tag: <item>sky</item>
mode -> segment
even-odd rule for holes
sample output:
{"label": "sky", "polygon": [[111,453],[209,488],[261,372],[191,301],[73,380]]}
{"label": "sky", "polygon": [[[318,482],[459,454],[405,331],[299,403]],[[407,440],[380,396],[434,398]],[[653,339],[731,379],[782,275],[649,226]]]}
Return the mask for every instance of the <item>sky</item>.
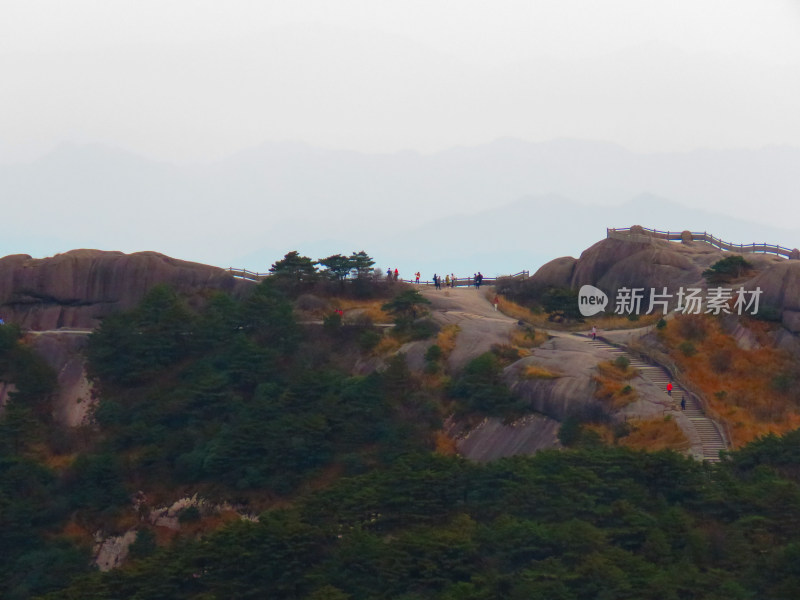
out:
{"label": "sky", "polygon": [[249,1],[147,0],[3,0],[0,17],[0,162],[20,162],[40,156],[63,142],[96,142],[179,163],[214,160],[266,141],[295,141],[367,152],[434,151],[511,136],[537,142],[562,137],[610,141],[644,152],[788,144],[800,146],[800,118],[795,106],[800,93],[800,3],[795,0],[538,0],[453,1],[429,0]]}
{"label": "sky", "polygon": [[[80,246],[122,251],[153,250],[220,265],[250,256],[267,265],[297,244],[316,249],[348,239],[371,240],[385,223],[395,223],[400,247],[407,228],[499,209],[526,197],[562,197],[586,206],[623,205],[642,194],[661,197],[680,206],[787,230],[800,220],[800,203],[789,201],[800,186],[800,26],[799,0],[423,0],[190,0],[2,0],[0,10],[0,207],[12,233],[0,240],[0,255],[18,252],[39,256]],[[699,220],[697,226],[725,236],[710,216]],[[225,209],[247,216],[230,229]],[[777,243],[800,244],[798,236],[781,233]],[[332,223],[341,223],[334,240],[324,238]],[[403,256],[386,251],[385,262],[396,264]],[[606,227],[633,223],[597,223],[598,238]]]}

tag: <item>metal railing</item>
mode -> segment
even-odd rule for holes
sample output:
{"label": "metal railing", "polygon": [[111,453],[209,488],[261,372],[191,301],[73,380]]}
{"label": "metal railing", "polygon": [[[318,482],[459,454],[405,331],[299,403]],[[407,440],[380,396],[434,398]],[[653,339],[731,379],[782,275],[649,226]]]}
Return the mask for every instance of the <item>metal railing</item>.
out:
{"label": "metal railing", "polygon": [[[229,267],[227,271],[237,278],[253,281],[260,281],[270,276],[272,273],[261,273],[237,268]],[[524,270],[512,275],[505,275],[497,277],[484,277],[482,280],[482,285],[494,285],[499,278],[526,279],[530,275],[528,270]],[[456,277],[456,287],[464,287],[473,286],[475,282],[473,276],[467,277]],[[420,280],[419,285],[434,285],[433,280]],[[416,279],[408,279],[400,278],[400,281],[408,283],[415,283]],[[441,283],[444,287],[444,275]]]}
{"label": "metal railing", "polygon": [[[527,279],[530,275],[528,270],[524,270],[511,275],[503,275],[496,277],[484,277],[481,281],[481,285],[494,285],[500,279]],[[474,286],[475,282],[474,278],[471,276],[469,277],[455,278],[456,283],[454,287],[469,287]],[[419,285],[434,285],[433,280],[424,280],[420,279]],[[405,279],[401,278],[400,281],[407,283],[416,283],[416,279]],[[444,275],[439,283],[444,287],[445,285]]]}
{"label": "metal railing", "polygon": [[251,271],[244,269],[238,269],[231,267],[227,270],[236,278],[244,279],[252,281],[260,281],[270,275],[270,273],[260,273]]}
{"label": "metal railing", "polygon": [[607,238],[641,242],[650,242],[654,239],[661,239],[669,241],[698,241],[707,243],[716,248],[727,251],[746,253],[767,253],[791,259],[800,259],[800,250],[766,243],[738,244],[727,242],[707,232],[695,232],[685,231],[681,232],[665,231],[636,226],[625,228],[607,228]]}
{"label": "metal railing", "polygon": [[[732,449],[732,434],[727,423],[721,419],[711,407],[702,392],[684,376],[674,361],[665,353],[640,343],[635,342],[627,347],[620,344],[615,344],[643,361],[662,368],[666,370],[674,381],[691,397],[697,402],[705,416],[709,418],[714,425],[728,449]],[[605,339],[606,343],[613,343]]]}

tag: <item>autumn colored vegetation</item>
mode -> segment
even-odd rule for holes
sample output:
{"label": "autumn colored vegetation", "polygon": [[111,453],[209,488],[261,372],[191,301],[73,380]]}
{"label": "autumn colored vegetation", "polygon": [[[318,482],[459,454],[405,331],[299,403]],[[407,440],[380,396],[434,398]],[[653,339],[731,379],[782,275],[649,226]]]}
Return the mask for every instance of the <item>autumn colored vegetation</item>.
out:
{"label": "autumn colored vegetation", "polygon": [[689,382],[698,388],[708,403],[713,415],[727,424],[735,446],[740,446],[768,433],[784,433],[800,427],[800,397],[796,384],[800,370],[799,359],[788,352],[775,347],[768,335],[777,325],[751,319],[741,319],[740,324],[755,343],[751,349],[742,348],[723,326],[722,318],[709,315],[685,315],[677,318],[659,331],[658,335],[669,355]]}

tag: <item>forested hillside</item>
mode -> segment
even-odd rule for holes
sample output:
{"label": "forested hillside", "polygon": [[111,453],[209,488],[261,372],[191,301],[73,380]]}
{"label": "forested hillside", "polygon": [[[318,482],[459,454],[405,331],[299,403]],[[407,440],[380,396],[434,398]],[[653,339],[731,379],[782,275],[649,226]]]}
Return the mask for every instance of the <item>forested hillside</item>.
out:
{"label": "forested hillside", "polygon": [[[214,290],[192,308],[169,287],[155,287],[137,309],[107,317],[88,342],[87,361],[97,394],[93,424],[73,431],[53,423],[48,403],[56,379],[12,325],[0,326],[0,379],[12,387],[0,421],[0,597],[17,599],[166,598],[570,598],[792,598],[800,579],[800,490],[796,465],[800,434],[762,438],[713,468],[671,452],[647,453],[604,446],[596,435],[580,435],[568,449],[481,465],[453,456],[441,426],[450,414],[480,420],[487,415],[516,416],[526,409],[501,381],[501,369],[510,359],[510,346],[476,358],[460,373],[444,373],[441,360],[447,344],[430,346],[423,371],[412,372],[397,349],[404,342],[436,334],[436,325],[424,318],[425,299],[403,285],[332,278],[320,283],[294,264],[292,275],[271,277],[242,300]],[[377,328],[366,314],[347,323],[335,312],[318,321],[305,318],[320,306],[357,300],[395,315],[395,328]],[[89,560],[98,541],[128,532],[135,536],[127,562],[108,573],[97,573]],[[190,496],[203,499],[178,511],[174,529],[165,528],[152,518],[153,510]],[[376,366],[356,376],[358,364]]]}
{"label": "forested hillside", "polygon": [[711,468],[672,453],[647,453],[605,448],[543,452],[532,458],[507,459],[484,465],[418,453],[399,458],[385,468],[338,482],[332,488],[307,495],[290,507],[263,513],[258,523],[239,522],[204,539],[174,546],[121,570],[76,581],[68,590],[50,595],[49,599],[138,598],[282,598],[333,599],[404,598],[478,599],[695,598],[726,600],[752,598],[795,598],[798,584],[800,497],[796,468],[798,433],[779,439],[771,437],[740,452],[724,467]]}

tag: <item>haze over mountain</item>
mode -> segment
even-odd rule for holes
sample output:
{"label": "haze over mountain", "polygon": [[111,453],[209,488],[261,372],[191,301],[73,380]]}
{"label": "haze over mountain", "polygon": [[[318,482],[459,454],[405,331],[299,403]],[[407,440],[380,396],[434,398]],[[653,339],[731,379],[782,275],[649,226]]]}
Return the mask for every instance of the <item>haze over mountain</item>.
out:
{"label": "haze over mountain", "polygon": [[635,153],[613,144],[572,140],[533,143],[502,138],[489,144],[457,148],[428,155],[412,152],[373,154],[324,149],[300,143],[266,144],[206,165],[175,165],[96,145],[63,145],[49,155],[28,164],[0,166],[0,193],[5,200],[3,219],[13,225],[0,242],[0,254],[27,253],[39,257],[81,246],[124,251],[155,250],[188,260],[264,271],[288,250],[297,249],[315,258],[333,253],[367,249],[383,268],[395,265],[406,273],[418,270],[501,273],[532,269],[557,255],[574,254],[605,235],[605,227],[639,224],[658,228],[706,230],[735,242],[767,241],[792,247],[800,245],[800,230],[785,228],[800,217],[794,194],[800,170],[800,150],[791,147],[650,154]]}

